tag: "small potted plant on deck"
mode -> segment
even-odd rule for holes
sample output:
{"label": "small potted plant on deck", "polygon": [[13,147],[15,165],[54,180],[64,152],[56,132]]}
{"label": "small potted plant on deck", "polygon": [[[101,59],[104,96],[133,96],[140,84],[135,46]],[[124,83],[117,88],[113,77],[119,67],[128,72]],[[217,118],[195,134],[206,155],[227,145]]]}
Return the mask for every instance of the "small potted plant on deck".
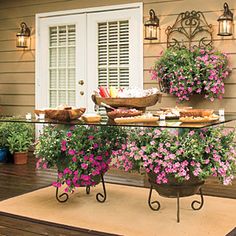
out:
{"label": "small potted plant on deck", "polygon": [[32,144],[33,138],[33,129],[31,125],[23,123],[9,123],[9,133],[7,139],[9,150],[13,155],[15,164],[26,164],[28,159],[28,152],[29,148]]}

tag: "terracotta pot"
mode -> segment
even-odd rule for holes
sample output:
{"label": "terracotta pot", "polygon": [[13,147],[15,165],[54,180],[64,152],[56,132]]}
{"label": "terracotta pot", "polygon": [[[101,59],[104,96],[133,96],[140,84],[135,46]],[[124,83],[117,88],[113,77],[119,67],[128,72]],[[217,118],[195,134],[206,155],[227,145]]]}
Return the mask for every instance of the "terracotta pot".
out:
{"label": "terracotta pot", "polygon": [[14,164],[27,164],[28,156],[28,152],[15,152],[14,155]]}
{"label": "terracotta pot", "polygon": [[177,182],[177,180],[175,178],[171,177],[168,178],[168,183],[166,184],[157,184],[156,181],[156,176],[158,176],[154,173],[148,173],[149,181],[150,183],[153,187],[159,194],[160,195],[164,197],[175,198],[177,197],[177,193],[179,193],[179,197],[184,197],[193,195],[197,193],[202,185],[204,184],[204,181],[201,180],[194,176],[190,177],[190,179],[182,182]]}

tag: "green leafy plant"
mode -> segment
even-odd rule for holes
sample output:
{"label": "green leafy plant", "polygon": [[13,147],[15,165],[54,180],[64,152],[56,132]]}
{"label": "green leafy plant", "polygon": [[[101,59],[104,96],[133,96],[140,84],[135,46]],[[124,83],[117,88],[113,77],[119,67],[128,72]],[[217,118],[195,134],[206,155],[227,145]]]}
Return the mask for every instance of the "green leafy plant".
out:
{"label": "green leafy plant", "polygon": [[7,140],[9,147],[9,151],[13,154],[15,152],[24,152],[28,151],[29,148],[32,143],[32,137],[29,137],[26,132],[22,132],[24,133],[12,133],[11,136],[8,137]]}
{"label": "green leafy plant", "polygon": [[7,122],[6,125],[8,129],[7,142],[7,146],[9,147],[9,151],[12,153],[17,152],[26,152],[29,148],[32,143],[34,135],[32,134],[34,134],[32,126],[30,124],[11,122]]}
{"label": "green leafy plant", "polygon": [[9,134],[8,124],[6,123],[0,123],[0,148],[7,147],[8,145],[7,138]]}

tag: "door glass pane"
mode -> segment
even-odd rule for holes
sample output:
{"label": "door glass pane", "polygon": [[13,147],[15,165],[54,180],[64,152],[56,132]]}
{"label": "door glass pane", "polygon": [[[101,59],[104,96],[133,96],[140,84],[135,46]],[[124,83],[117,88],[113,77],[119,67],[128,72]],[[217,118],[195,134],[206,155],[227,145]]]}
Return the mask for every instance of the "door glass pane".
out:
{"label": "door glass pane", "polygon": [[59,104],[66,104],[67,99],[66,98],[66,91],[65,90],[63,91],[64,90],[58,92],[58,94],[59,98],[58,96]]}
{"label": "door glass pane", "polygon": [[69,103],[71,106],[75,106],[76,105],[75,102],[76,104],[75,99],[76,95],[75,97],[75,91],[69,91],[68,93],[68,97]]}
{"label": "door glass pane", "polygon": [[66,26],[59,26],[58,29],[59,33],[58,34],[59,40],[58,38],[59,44],[59,46],[64,46],[66,45],[67,37]]}
{"label": "door glass pane", "polygon": [[68,50],[68,67],[75,67],[75,47],[69,47]]}
{"label": "door glass pane", "polygon": [[66,69],[59,69],[58,72],[59,72],[58,77],[58,88],[61,89],[66,89]]}
{"label": "door glass pane", "polygon": [[75,25],[69,25],[67,26],[68,38],[68,45],[71,46],[75,46],[76,38],[75,29]]}
{"label": "door glass pane", "polygon": [[75,89],[75,84],[76,86],[75,79],[75,69],[68,69],[68,89]]}
{"label": "door glass pane", "polygon": [[49,81],[51,81],[49,83],[50,89],[56,89],[57,87],[57,70],[55,69],[50,69]]}
{"label": "door glass pane", "polygon": [[55,48],[50,48],[50,52],[49,50],[50,54],[50,67],[56,67],[57,65],[57,49]]}
{"label": "door glass pane", "polygon": [[49,42],[50,47],[56,47],[57,45],[57,27],[50,27],[49,33],[50,35],[50,44]]}
{"label": "door glass pane", "polygon": [[58,55],[59,53],[58,58],[58,67],[66,67],[67,55],[67,48],[65,47],[61,48],[58,48]]}
{"label": "door glass pane", "polygon": [[50,94],[50,107],[54,107],[57,106],[57,91],[53,90],[51,90],[49,96]]}

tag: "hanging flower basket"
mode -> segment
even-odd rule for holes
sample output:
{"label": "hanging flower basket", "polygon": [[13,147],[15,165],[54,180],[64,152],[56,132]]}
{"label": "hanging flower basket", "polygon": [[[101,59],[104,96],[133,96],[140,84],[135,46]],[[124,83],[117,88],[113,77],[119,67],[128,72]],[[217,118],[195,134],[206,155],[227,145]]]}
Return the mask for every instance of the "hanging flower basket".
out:
{"label": "hanging flower basket", "polygon": [[158,81],[161,91],[167,93],[171,94],[177,97],[178,101],[182,101],[189,100],[192,95],[199,94],[212,101],[217,98],[221,99],[224,93],[224,79],[228,78],[230,70],[228,66],[228,59],[226,54],[211,48],[201,48],[195,47],[189,50],[185,48],[168,48],[155,64],[152,73],[151,79]]}

